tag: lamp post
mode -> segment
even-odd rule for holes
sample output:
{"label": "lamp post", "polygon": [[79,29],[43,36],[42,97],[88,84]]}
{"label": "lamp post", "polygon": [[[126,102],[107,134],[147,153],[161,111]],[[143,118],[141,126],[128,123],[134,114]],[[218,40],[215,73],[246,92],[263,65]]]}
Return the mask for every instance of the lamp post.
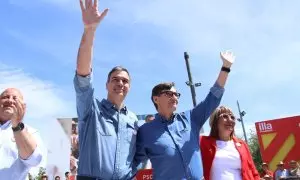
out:
{"label": "lamp post", "polygon": [[[190,80],[186,81],[186,85],[190,87],[191,91],[191,94],[194,108],[197,104],[196,100],[196,96],[195,87],[197,87],[201,86],[201,82],[200,84],[199,82],[194,84],[193,79],[192,81],[192,77],[191,73],[192,74],[190,70],[189,60],[189,56],[187,52],[184,52],[184,57],[187,69],[188,77],[189,79]],[[200,132],[203,133],[203,129],[202,127]]]}
{"label": "lamp post", "polygon": [[197,87],[201,86],[201,83],[195,83],[194,85],[192,78],[192,77],[190,69],[189,60],[189,56],[187,52],[184,52],[184,57],[187,69],[187,70],[189,81],[186,81],[186,85],[190,87],[191,91],[191,92],[193,103],[194,108],[197,104],[196,100],[196,96],[195,87]]}
{"label": "lamp post", "polygon": [[240,118],[236,119],[240,122],[241,122],[243,130],[244,138],[246,143],[248,144],[247,136],[246,133],[244,125],[243,116],[245,116],[246,112],[245,111],[241,111],[240,108],[239,102],[237,100],[237,104]]}

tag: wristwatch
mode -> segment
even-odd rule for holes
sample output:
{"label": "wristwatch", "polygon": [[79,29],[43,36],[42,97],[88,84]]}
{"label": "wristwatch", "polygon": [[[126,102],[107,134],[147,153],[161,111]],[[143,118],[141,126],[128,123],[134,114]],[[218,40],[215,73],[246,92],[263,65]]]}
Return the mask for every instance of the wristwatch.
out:
{"label": "wristwatch", "polygon": [[222,71],[229,73],[230,72],[230,68],[222,66],[224,67],[221,68],[221,72]]}
{"label": "wristwatch", "polygon": [[12,127],[13,132],[22,131],[23,130],[25,126],[24,123],[21,122],[19,123],[18,124],[16,127]]}

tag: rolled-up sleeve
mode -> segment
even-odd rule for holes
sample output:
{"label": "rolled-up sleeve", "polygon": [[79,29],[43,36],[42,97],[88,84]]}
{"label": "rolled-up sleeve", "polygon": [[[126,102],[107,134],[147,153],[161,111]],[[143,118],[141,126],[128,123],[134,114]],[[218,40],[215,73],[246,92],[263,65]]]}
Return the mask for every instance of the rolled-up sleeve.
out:
{"label": "rolled-up sleeve", "polygon": [[216,82],[212,88],[211,86],[210,92],[217,98],[221,98],[223,96],[225,89],[222,87],[217,83]]}
{"label": "rolled-up sleeve", "polygon": [[27,159],[22,159],[20,156],[19,159],[28,167],[34,167],[39,166],[44,167],[46,165],[47,157],[47,148],[45,147],[43,142],[38,132],[36,130],[35,132],[31,132],[35,139],[36,140],[37,146],[33,152]]}
{"label": "rolled-up sleeve", "polygon": [[76,104],[77,108],[78,120],[82,120],[86,118],[83,118],[88,114],[89,110],[91,110],[94,99],[94,89],[92,83],[92,72],[90,75],[86,76],[81,76],[77,74],[75,74],[74,81],[74,86],[76,94]]}
{"label": "rolled-up sleeve", "polygon": [[224,88],[219,85],[216,82],[213,87],[210,88],[210,91],[204,100],[205,101],[200,102],[191,112],[191,119],[193,123],[198,127],[196,127],[199,132],[201,128],[205,122],[215,109],[219,106],[220,102],[225,90],[224,89]]}
{"label": "rolled-up sleeve", "polygon": [[43,156],[41,151],[39,147],[36,147],[36,148],[32,154],[26,159],[24,159],[20,158],[20,159],[25,165],[29,167],[33,167],[37,166],[41,163]]}

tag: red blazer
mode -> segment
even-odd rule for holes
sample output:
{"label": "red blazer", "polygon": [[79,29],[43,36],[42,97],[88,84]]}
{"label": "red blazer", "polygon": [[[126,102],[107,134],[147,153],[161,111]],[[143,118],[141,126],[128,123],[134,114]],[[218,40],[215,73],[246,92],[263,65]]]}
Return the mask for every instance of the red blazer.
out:
{"label": "red blazer", "polygon": [[[251,154],[247,145],[244,141],[241,140],[234,137],[233,139],[235,146],[239,153],[241,158],[241,162],[242,168],[241,167],[242,179],[245,180],[260,180],[259,174],[254,164]],[[210,178],[210,173],[214,157],[215,157],[216,149],[217,148],[216,143],[216,139],[212,137],[206,136],[201,136],[200,139],[200,146],[202,158],[204,175],[205,179],[205,180],[209,180]]]}

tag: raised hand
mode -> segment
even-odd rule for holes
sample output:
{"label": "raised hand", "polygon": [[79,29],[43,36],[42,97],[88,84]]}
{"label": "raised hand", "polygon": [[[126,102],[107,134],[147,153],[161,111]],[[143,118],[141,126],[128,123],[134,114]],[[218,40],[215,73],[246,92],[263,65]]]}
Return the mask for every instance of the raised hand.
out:
{"label": "raised hand", "polygon": [[16,99],[15,102],[14,107],[13,105],[14,112],[11,118],[12,125],[14,126],[18,125],[19,122],[22,122],[24,115],[25,115],[26,105],[21,99]]}
{"label": "raised hand", "polygon": [[[102,12],[100,13],[98,9],[98,0],[80,0],[80,5],[82,13],[82,18],[84,25],[85,28],[88,29],[86,28],[96,29],[99,23],[103,20],[106,15],[108,11],[108,9],[106,9]],[[83,2],[83,1],[85,1],[85,6]]]}
{"label": "raised hand", "polygon": [[235,59],[235,58],[234,54],[230,51],[226,50],[228,51],[220,52],[220,56],[223,62],[223,66],[226,67],[230,68],[233,63],[234,63]]}

